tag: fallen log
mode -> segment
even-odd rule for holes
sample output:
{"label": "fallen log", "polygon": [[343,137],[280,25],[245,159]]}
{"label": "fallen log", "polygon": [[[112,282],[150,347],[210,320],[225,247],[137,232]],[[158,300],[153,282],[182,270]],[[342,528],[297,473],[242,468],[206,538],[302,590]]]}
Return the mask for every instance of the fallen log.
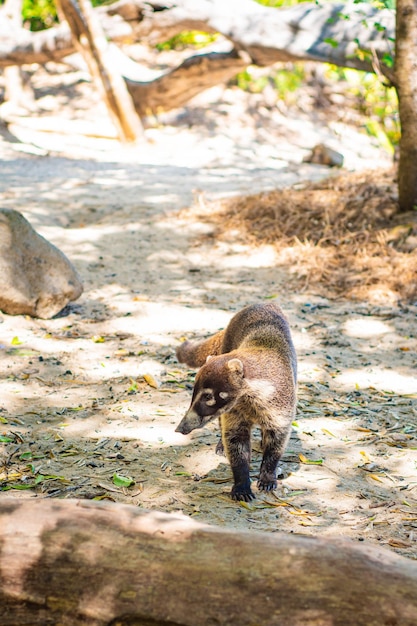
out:
{"label": "fallen log", "polygon": [[126,84],[139,115],[144,116],[162,109],[166,111],[183,106],[192,98],[206,89],[218,84],[226,83],[247,66],[249,62],[247,56],[234,50],[226,53],[217,52],[192,56],[187,59],[177,67],[170,71],[162,74],[153,80],[146,82],[135,80],[125,75]]}
{"label": "fallen log", "polygon": [[[252,63],[260,65],[271,65],[278,61],[309,60],[369,71],[381,71],[390,78],[391,70],[382,61],[385,55],[394,55],[392,40],[395,36],[395,11],[377,9],[367,3],[349,5],[328,3],[319,4],[305,3],[282,9],[261,6],[252,0],[187,0],[159,3],[141,0],[120,0],[113,4],[95,9],[99,15],[107,37],[115,41],[133,42],[138,40],[154,42],[165,40],[184,29],[196,29],[220,33],[230,40],[238,49],[246,51]],[[65,24],[37,33],[10,28],[4,13],[0,8],[0,67],[17,64],[34,63],[44,63],[50,60],[58,61],[75,51],[71,35]]]}
{"label": "fallen log", "polygon": [[[179,31],[196,29],[220,33],[234,43],[240,50],[244,50],[256,65],[267,66],[276,62],[303,60],[332,63],[339,66],[374,72],[377,68],[387,76],[391,75],[391,69],[382,63],[385,54],[394,55],[392,40],[395,36],[395,11],[376,9],[372,4],[322,3],[304,3],[279,9],[261,5],[253,0],[230,0],[226,3],[222,0],[175,0],[175,2],[149,3],[153,10],[142,13],[142,18],[135,27],[135,37],[145,37],[154,42],[169,38]],[[112,13],[128,14],[127,6],[133,16],[134,6],[144,6],[142,0],[121,0],[111,7]]]}
{"label": "fallen log", "polygon": [[343,539],[321,539],[298,535],[237,531],[200,524],[185,516],[146,511],[128,505],[71,500],[19,499],[5,498],[0,501],[0,622],[3,626],[59,624],[66,626],[140,626],[254,626],[415,626],[417,613],[417,563],[377,547],[362,545]]}

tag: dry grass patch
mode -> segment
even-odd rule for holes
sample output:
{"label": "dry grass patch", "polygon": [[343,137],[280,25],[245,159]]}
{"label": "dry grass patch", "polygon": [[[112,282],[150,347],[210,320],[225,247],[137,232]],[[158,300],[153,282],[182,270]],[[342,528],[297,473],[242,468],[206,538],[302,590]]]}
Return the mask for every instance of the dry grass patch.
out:
{"label": "dry grass patch", "polygon": [[273,244],[277,252],[278,264],[287,268],[299,287],[313,289],[319,294],[380,301],[411,301],[417,299],[417,212],[402,214],[398,213],[397,190],[394,170],[343,174],[317,183],[259,194],[232,198],[210,207],[210,220],[216,224],[218,237],[223,239],[236,238],[250,245]]}

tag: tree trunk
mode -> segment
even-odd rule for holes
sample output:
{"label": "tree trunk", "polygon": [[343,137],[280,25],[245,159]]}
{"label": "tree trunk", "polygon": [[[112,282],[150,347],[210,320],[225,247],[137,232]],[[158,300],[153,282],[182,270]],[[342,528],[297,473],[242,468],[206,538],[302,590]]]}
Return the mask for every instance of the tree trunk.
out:
{"label": "tree trunk", "polygon": [[58,0],[59,9],[69,24],[76,46],[83,56],[88,66],[93,79],[102,94],[107,106],[110,116],[118,130],[119,137],[123,141],[135,141],[142,136],[142,126],[135,109],[125,83],[120,74],[110,62],[108,51],[108,44],[98,19],[93,13],[90,0]]}
{"label": "tree trunk", "polygon": [[182,626],[386,626],[390,625],[415,626],[417,613],[417,563],[376,547],[360,545],[344,539],[320,539],[280,533],[238,532],[197,523],[186,516],[144,511],[134,507],[109,503],[68,500],[21,500],[3,497],[0,502],[0,569],[2,581],[0,589],[0,624],[4,626],[59,624],[63,626]]}
{"label": "tree trunk", "polygon": [[400,153],[398,173],[398,185],[400,210],[404,212],[417,208],[417,6],[415,0],[397,0],[396,37],[396,49],[395,80],[399,103],[399,111],[401,127]]}

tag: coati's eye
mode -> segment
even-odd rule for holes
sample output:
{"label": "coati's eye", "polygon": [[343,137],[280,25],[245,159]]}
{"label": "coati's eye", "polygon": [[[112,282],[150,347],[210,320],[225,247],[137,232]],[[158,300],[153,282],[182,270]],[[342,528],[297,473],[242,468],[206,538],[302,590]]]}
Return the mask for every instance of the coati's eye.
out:
{"label": "coati's eye", "polygon": [[200,400],[206,404],[208,406],[213,406],[217,403],[211,391],[205,391],[201,393]]}

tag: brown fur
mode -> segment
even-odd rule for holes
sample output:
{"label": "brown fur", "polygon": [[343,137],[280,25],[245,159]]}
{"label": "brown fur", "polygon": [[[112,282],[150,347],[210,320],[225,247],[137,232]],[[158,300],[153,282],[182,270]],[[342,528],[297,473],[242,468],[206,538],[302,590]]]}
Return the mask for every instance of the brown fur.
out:
{"label": "brown fur", "polygon": [[179,363],[185,363],[191,367],[201,367],[205,363],[208,356],[218,355],[222,353],[222,346],[224,334],[224,329],[206,340],[202,340],[197,342],[185,341],[177,348],[176,353]]}
{"label": "brown fur", "polygon": [[221,423],[223,443],[232,468],[234,479],[232,498],[242,500],[251,500],[254,496],[250,488],[249,467],[251,451],[250,441],[251,429],[256,424],[260,426],[262,433],[263,457],[258,484],[260,490],[270,490],[276,488],[276,470],[278,462],[288,442],[292,422],[295,415],[297,371],[296,356],[287,320],[279,306],[269,303],[248,306],[235,315],[224,330],[205,340],[197,342],[184,342],[177,350],[178,360],[194,367],[201,367],[196,377],[191,406],[176,430],[186,434],[218,417]]}

